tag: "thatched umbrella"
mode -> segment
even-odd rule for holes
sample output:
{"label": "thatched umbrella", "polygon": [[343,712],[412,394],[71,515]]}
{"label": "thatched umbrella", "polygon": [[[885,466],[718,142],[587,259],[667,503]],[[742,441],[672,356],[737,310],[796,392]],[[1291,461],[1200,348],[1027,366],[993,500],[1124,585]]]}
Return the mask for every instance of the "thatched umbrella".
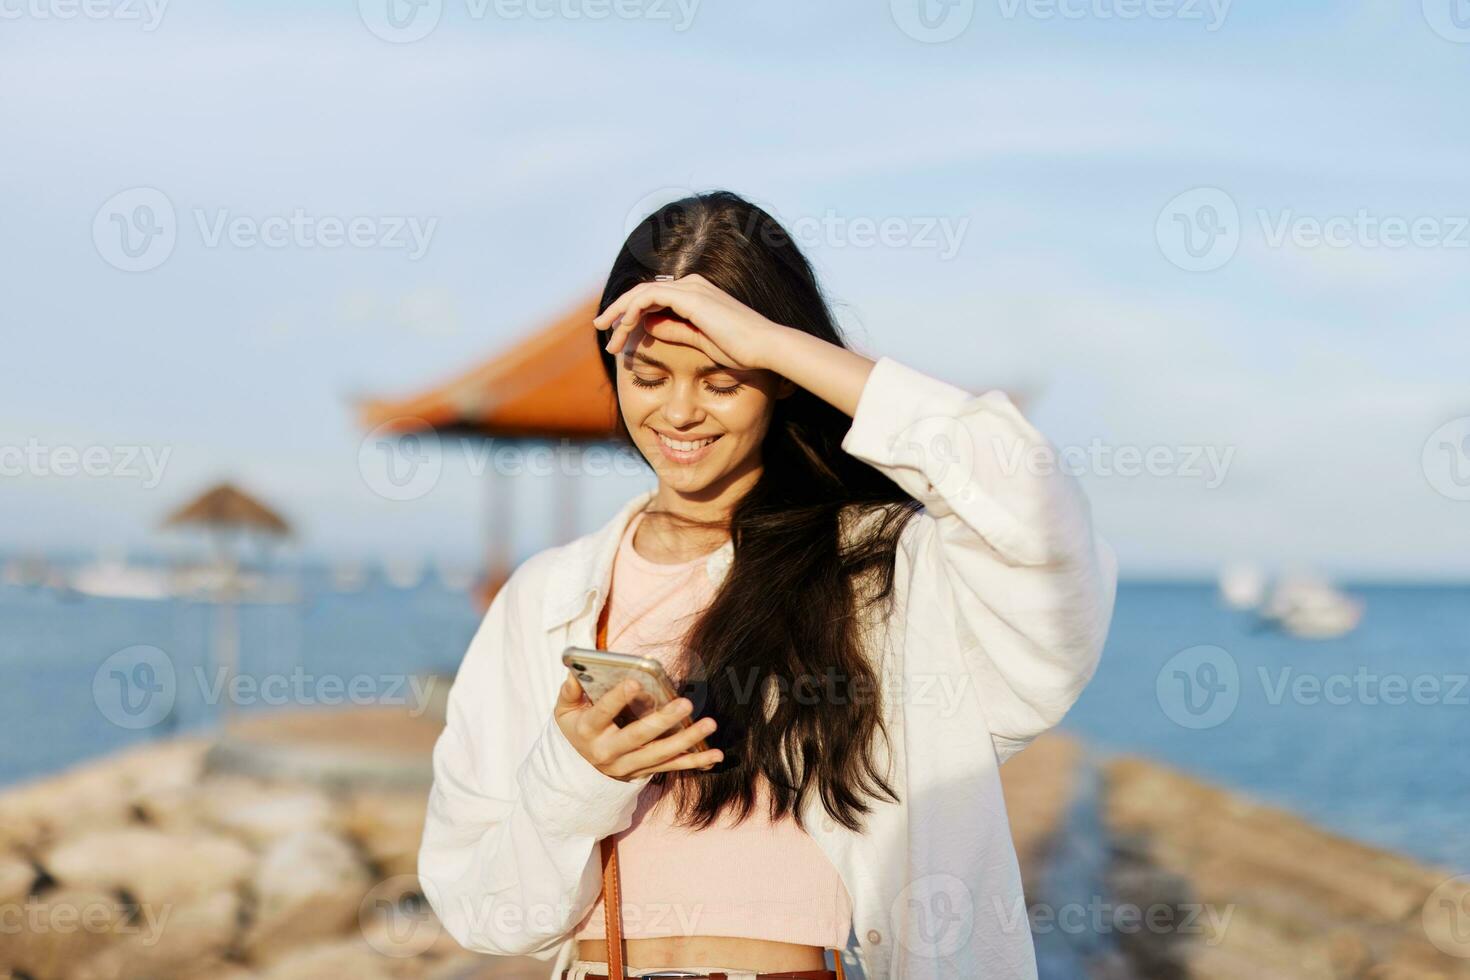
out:
{"label": "thatched umbrella", "polygon": [[214,529],[254,531],[274,536],[288,536],[292,533],[289,524],[274,510],[229,482],[220,482],[168,516],[163,523],[165,527],[199,525]]}
{"label": "thatched umbrella", "polygon": [[[213,596],[216,607],[214,649],[214,661],[224,672],[225,691],[229,691],[238,660],[239,632],[236,617],[236,603],[239,593],[237,574],[238,560],[227,538],[233,531],[275,538],[290,536],[292,532],[288,522],[270,507],[228,482],[220,482],[173,512],[163,522],[163,527],[203,527],[214,537],[217,553],[225,569],[225,574]],[[228,726],[231,706],[228,697],[221,706],[223,725]]]}

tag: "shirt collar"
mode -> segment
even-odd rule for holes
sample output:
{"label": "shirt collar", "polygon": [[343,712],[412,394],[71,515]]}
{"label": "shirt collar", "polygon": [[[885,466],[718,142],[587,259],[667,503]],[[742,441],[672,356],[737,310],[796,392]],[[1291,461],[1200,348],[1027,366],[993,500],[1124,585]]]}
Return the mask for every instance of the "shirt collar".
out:
{"label": "shirt collar", "polygon": [[[628,500],[609,521],[595,531],[577,538],[555,551],[547,579],[542,607],[542,627],[550,631],[576,618],[587,609],[589,598],[599,599],[608,593],[617,548],[629,522],[655,495],[657,489],[649,489]],[[712,581],[718,583],[733,559],[733,542],[728,540],[709,556],[705,566]],[[600,608],[595,601],[591,608]]]}

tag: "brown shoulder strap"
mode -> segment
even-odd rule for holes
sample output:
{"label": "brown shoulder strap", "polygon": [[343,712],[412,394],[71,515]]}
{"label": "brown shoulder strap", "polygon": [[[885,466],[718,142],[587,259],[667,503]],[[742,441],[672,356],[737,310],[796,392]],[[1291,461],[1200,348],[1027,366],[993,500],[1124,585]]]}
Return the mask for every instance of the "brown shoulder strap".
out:
{"label": "brown shoulder strap", "polygon": [[[623,965],[621,899],[616,840],[610,836],[600,841],[602,868],[602,893],[606,938],[606,959],[610,977],[622,980],[625,976]],[[599,617],[595,647],[600,650],[606,650],[608,613],[610,604],[605,602]]]}

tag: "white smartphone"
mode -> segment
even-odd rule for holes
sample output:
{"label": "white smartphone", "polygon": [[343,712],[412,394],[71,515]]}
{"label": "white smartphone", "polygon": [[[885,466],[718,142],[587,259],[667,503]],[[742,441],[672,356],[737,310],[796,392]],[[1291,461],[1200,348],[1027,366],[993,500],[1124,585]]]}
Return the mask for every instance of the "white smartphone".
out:
{"label": "white smartphone", "polygon": [[[572,646],[567,648],[562,657],[563,662],[575,675],[590,700],[596,701],[627,679],[637,680],[640,688],[615,720],[621,728],[667,705],[679,696],[661,664],[654,659],[609,651],[595,650]],[[673,729],[683,730],[692,724],[691,715],[685,715],[674,724]],[[708,750],[709,746],[703,738],[687,751],[695,752]]]}

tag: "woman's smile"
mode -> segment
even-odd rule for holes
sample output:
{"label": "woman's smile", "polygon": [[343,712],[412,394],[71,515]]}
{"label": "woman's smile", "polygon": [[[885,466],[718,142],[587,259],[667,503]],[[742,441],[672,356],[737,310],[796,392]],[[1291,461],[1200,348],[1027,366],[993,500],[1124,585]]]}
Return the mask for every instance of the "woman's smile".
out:
{"label": "woman's smile", "polygon": [[683,464],[694,464],[705,458],[712,450],[713,445],[721,436],[717,435],[695,438],[675,438],[654,428],[658,443],[665,457],[673,462]]}

